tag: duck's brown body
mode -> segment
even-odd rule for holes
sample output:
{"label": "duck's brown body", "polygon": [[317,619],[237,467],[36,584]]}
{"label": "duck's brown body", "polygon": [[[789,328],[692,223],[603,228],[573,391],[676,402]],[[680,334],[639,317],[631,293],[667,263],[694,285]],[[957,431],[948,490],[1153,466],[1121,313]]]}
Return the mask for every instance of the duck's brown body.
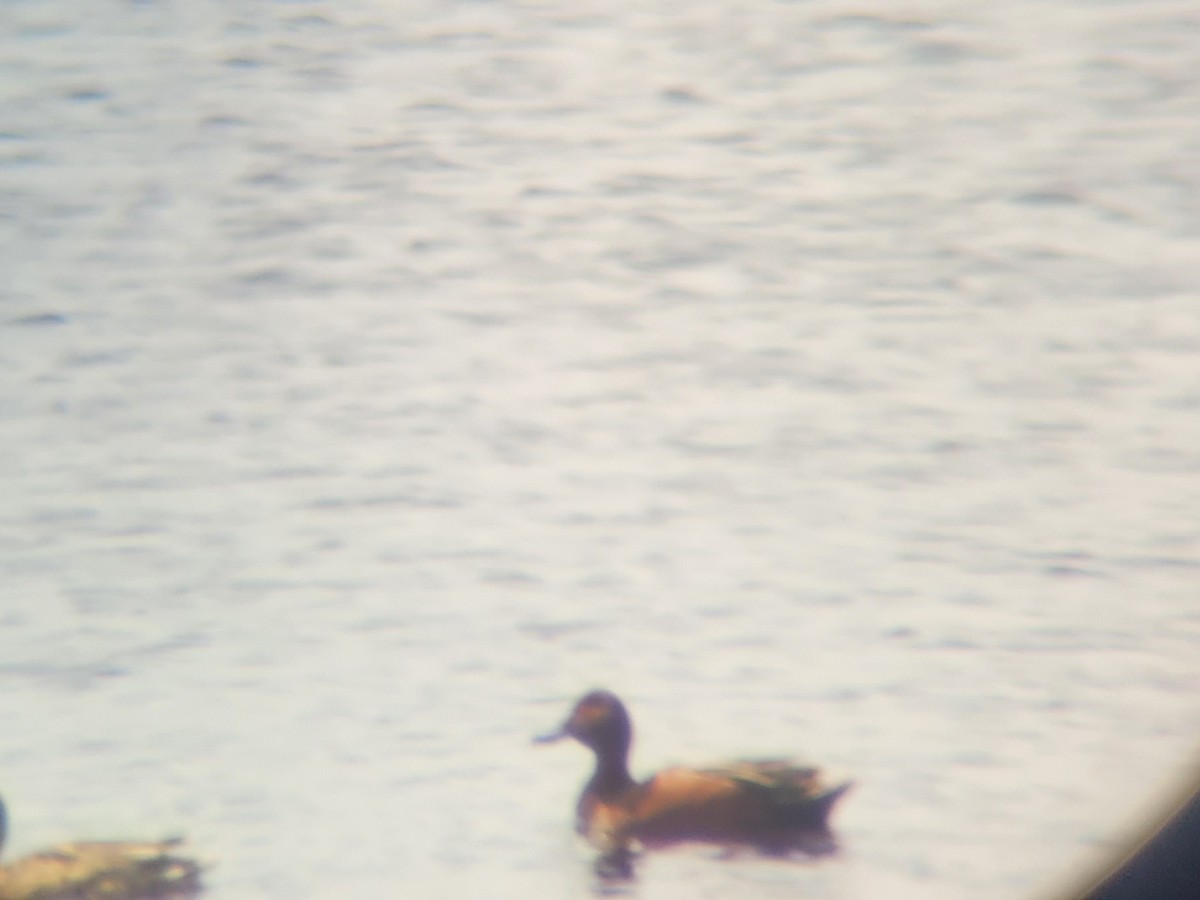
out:
{"label": "duck's brown body", "polygon": [[596,754],[596,770],[584,788],[577,807],[577,829],[604,851],[624,849],[635,843],[651,847],[687,841],[748,844],[767,849],[785,849],[816,833],[826,833],[829,811],[849,784],[827,787],[816,769],[798,766],[785,760],[743,761],[712,769],[669,768],[640,783],[628,773],[627,759],[633,731],[622,702],[608,691],[593,691],[580,700],[560,730],[542,740],[573,736]]}

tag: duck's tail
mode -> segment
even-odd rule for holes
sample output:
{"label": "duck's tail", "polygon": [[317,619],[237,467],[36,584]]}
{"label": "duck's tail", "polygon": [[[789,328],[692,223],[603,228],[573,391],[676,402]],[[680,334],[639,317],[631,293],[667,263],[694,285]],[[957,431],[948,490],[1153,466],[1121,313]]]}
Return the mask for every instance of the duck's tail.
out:
{"label": "duck's tail", "polygon": [[828,817],[839,799],[854,786],[853,782],[847,781],[825,792],[817,797],[817,804],[820,820],[823,827],[828,827]]}
{"label": "duck's tail", "polygon": [[793,828],[818,830],[823,831],[829,828],[828,819],[838,800],[854,786],[854,782],[846,782],[807,797],[804,802],[791,804],[787,815],[788,825]]}

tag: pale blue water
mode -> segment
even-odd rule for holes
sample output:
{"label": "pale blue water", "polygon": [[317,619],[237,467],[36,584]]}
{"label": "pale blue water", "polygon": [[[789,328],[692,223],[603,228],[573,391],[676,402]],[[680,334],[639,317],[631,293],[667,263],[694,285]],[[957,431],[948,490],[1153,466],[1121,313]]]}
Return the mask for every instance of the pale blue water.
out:
{"label": "pale blue water", "polygon": [[838,813],[843,855],[808,866],[671,853],[646,861],[637,897],[1032,897],[1101,853],[1196,749],[1200,705],[1200,17],[1189,4],[1161,2],[857,3],[442,2],[221,4],[12,2],[0,6],[0,675],[0,785],[12,816],[9,855],[64,839],[185,833],[212,867],[210,898],[587,897],[587,855],[570,834],[570,808],[587,763],[582,750],[529,747],[582,690],[603,683],[627,697],[639,728],[637,768],[739,753],[797,752],[851,775],[860,785]]}

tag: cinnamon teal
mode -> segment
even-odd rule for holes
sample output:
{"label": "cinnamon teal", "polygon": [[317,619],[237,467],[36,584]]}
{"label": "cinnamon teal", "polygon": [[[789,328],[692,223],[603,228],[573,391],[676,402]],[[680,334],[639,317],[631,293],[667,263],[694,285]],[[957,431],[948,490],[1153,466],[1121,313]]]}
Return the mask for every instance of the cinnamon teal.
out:
{"label": "cinnamon teal", "polygon": [[578,799],[576,829],[606,854],[627,853],[635,846],[653,847],[692,841],[751,846],[774,854],[794,849],[830,848],[828,817],[837,800],[852,786],[848,782],[829,787],[817,769],[800,766],[786,760],[748,760],[706,769],[669,768],[640,783],[629,774],[628,755],[632,739],[632,723],[623,703],[610,691],[596,690],[582,696],[560,729],[534,739],[541,744],[571,736],[594,752],[596,767]]}

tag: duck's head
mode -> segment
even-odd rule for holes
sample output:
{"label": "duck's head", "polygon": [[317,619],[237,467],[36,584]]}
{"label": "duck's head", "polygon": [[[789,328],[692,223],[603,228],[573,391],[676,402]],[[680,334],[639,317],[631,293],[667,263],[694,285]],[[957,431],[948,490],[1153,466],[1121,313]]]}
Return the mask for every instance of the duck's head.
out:
{"label": "duck's head", "polygon": [[571,737],[603,756],[612,755],[623,757],[628,750],[632,737],[632,728],[629,716],[622,702],[612,693],[606,690],[594,690],[585,695],[577,702],[570,715],[559,729],[534,739],[541,744]]}

